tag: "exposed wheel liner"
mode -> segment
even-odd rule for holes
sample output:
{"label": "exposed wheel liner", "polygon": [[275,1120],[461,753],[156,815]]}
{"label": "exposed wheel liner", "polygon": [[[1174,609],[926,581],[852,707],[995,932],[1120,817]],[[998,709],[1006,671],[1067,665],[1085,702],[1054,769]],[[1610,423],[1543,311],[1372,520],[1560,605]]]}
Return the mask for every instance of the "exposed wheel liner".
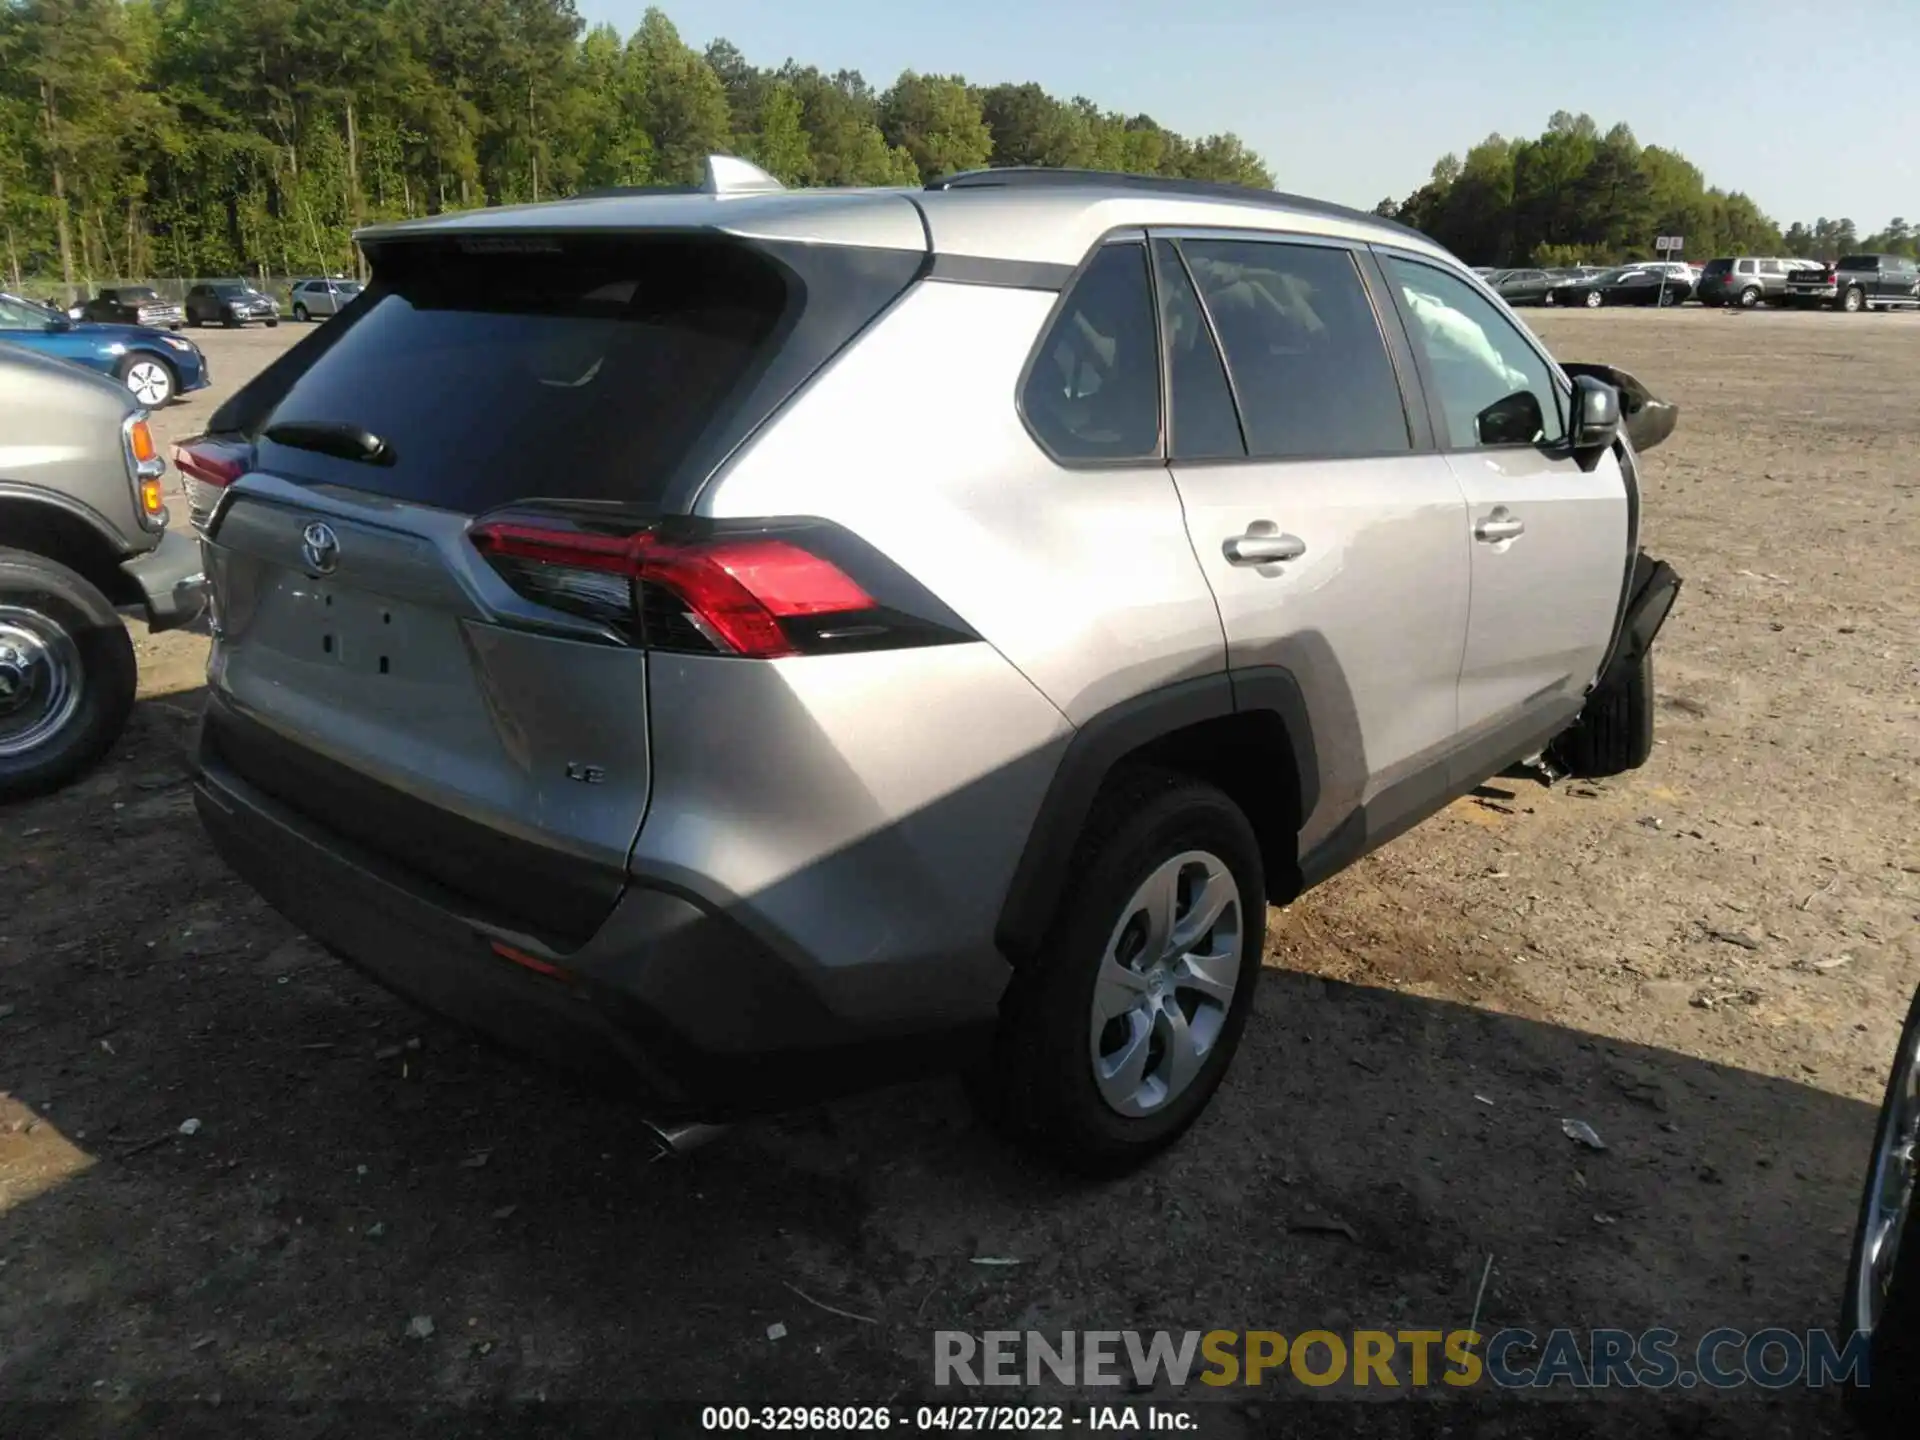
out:
{"label": "exposed wheel liner", "polygon": [[1319,768],[1307,706],[1297,679],[1281,667],[1259,667],[1230,673],[1223,672],[1176,683],[1121,702],[1087,721],[1072,737],[1049,786],[1011,882],[994,932],[997,945],[1015,966],[1037,949],[1052,921],[1071,861],[1096,799],[1116,765],[1145,746],[1185,728],[1238,713],[1265,710],[1277,714],[1289,737],[1291,754],[1275,759],[1295,769],[1299,812],[1290,819],[1295,828],[1319,801]]}

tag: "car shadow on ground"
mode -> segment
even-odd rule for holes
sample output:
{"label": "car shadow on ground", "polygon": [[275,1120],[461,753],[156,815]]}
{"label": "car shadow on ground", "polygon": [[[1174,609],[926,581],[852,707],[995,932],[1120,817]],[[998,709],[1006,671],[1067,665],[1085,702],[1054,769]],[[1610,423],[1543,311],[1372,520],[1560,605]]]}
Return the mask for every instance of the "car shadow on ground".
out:
{"label": "car shadow on ground", "polygon": [[[339,965],[267,910],[204,844],[179,767],[197,697],[146,702],[111,764],[66,793],[0,814],[0,1092],[0,1406],[89,1402],[43,1413],[39,1431],[176,1432],[189,1405],[199,1434],[287,1429],[318,1434],[477,1424],[501,1401],[580,1402],[564,1429],[632,1428],[635,1401],[957,1400],[930,1385],[936,1329],[1460,1329],[1480,1304],[1481,1328],[1672,1327],[1690,1342],[1715,1327],[1807,1329],[1831,1324],[1873,1118],[1870,1108],[1808,1087],[1469,1006],[1270,969],[1238,1063],[1213,1108],[1181,1145],[1132,1178],[1095,1185],[1062,1178],[993,1139],[945,1081],[893,1089],[738,1127],[693,1156],[664,1159],[630,1106],[470,1043]],[[1645,1406],[1602,1402],[1538,1410],[1559,1396],[1441,1395],[1445,1405],[1292,1404],[1305,1390],[1285,1381],[1264,1393],[1189,1386],[1184,1398],[1209,1402],[1207,1433],[1422,1434],[1449,1423],[1492,1434],[1638,1435]],[[1677,1434],[1842,1435],[1831,1393],[1746,1390],[1691,1405]],[[1591,1126],[1605,1150],[1568,1138],[1568,1119]],[[1081,1395],[1135,1403],[1174,1395]]]}

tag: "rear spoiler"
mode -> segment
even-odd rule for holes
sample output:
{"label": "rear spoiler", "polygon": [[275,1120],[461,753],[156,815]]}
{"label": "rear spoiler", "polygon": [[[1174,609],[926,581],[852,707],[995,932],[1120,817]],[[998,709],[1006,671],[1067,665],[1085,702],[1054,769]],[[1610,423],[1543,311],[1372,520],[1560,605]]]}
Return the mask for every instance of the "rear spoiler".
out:
{"label": "rear spoiler", "polygon": [[1569,362],[1560,367],[1570,376],[1586,375],[1612,386],[1619,392],[1621,404],[1621,429],[1636,452],[1646,451],[1662,443],[1673,432],[1680,412],[1674,403],[1656,398],[1644,384],[1625,371],[1599,363]]}

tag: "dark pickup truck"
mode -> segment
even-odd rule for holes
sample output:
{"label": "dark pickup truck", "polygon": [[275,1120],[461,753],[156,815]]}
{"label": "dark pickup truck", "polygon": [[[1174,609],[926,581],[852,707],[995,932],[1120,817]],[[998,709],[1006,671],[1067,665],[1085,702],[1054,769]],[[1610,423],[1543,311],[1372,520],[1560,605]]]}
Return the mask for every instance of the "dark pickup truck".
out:
{"label": "dark pickup truck", "polygon": [[1879,308],[1920,307],[1920,265],[1904,255],[1861,254],[1841,257],[1835,264],[1795,272],[1787,277],[1784,297],[1787,305],[1833,307],[1850,313]]}

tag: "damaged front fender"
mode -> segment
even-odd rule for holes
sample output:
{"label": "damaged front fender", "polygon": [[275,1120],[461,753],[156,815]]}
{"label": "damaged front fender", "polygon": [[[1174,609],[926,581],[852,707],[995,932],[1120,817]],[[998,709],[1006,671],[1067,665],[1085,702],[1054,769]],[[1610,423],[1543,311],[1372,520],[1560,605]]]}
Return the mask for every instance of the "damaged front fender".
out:
{"label": "damaged front fender", "polygon": [[1621,403],[1621,431],[1636,452],[1644,452],[1664,442],[1674,430],[1679,414],[1677,404],[1656,398],[1647,387],[1628,372],[1605,364],[1585,362],[1562,363],[1562,369],[1570,376],[1586,375],[1612,386],[1619,392]]}

